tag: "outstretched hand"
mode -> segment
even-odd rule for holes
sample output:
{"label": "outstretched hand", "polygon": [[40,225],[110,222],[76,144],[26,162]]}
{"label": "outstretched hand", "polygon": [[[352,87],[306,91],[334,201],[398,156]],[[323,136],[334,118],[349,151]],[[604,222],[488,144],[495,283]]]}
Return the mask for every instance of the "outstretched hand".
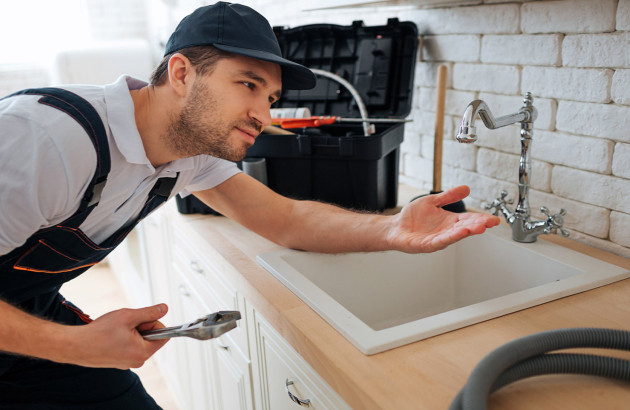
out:
{"label": "outstretched hand", "polygon": [[391,231],[389,240],[393,248],[408,253],[423,253],[441,250],[454,243],[469,236],[483,233],[488,228],[498,225],[501,220],[496,216],[488,214],[468,212],[464,213],[454,213],[443,210],[442,206],[459,201],[469,195],[470,189],[464,184],[441,193],[421,197],[406,205],[396,217],[395,227]]}

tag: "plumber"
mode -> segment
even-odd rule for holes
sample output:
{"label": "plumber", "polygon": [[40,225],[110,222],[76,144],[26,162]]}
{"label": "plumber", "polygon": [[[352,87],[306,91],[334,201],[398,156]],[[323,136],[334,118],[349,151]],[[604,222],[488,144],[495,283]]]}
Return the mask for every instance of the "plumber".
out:
{"label": "plumber", "polygon": [[232,161],[240,161],[263,128],[271,124],[270,107],[280,97],[281,89],[309,89],[315,86],[315,77],[309,69],[284,59],[267,19],[246,6],[220,2],[197,10],[182,20],[166,45],[165,56],[148,83],[126,76],[107,86],[78,86],[25,90],[0,100],[0,318],[0,381],[0,408],[127,409],[159,409],[130,368],[139,367],[166,342],[143,340],[138,331],[163,327],[159,320],[167,311],[166,304],[114,311],[94,320],[60,295],[60,287],[103,259],[144,217],[178,192],[194,194],[209,206],[246,227],[283,246],[321,252],[372,251],[394,249],[410,253],[437,251],[470,235],[481,233],[500,222],[496,216],[474,213],[454,214],[440,208],[468,196],[469,188],[462,186],[412,202],[394,216],[356,213],[319,202],[288,200],[237,169]]}

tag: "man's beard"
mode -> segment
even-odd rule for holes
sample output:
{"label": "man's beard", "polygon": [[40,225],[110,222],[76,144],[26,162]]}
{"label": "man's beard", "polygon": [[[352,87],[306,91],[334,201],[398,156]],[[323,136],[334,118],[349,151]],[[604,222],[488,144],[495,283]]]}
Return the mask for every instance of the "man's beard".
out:
{"label": "man's beard", "polygon": [[171,151],[181,158],[205,154],[235,162],[243,159],[249,146],[245,142],[236,146],[230,145],[228,139],[229,133],[237,127],[248,130],[255,129],[261,132],[261,126],[254,121],[241,120],[230,123],[223,121],[219,114],[219,103],[213,94],[209,92],[206,86],[196,81],[193,86],[191,98],[183,108],[178,119],[172,121],[162,139]]}

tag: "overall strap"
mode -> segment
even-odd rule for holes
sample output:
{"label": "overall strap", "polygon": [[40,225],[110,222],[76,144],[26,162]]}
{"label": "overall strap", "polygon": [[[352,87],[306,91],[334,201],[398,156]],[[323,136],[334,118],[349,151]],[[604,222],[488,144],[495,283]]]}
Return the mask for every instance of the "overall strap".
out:
{"label": "overall strap", "polygon": [[106,247],[115,247],[123,240],[136,225],[150,213],[168,200],[179,176],[179,171],[175,177],[165,177],[159,178],[149,193],[147,201],[136,218],[133,222],[121,228],[106,240],[99,246]]}
{"label": "overall strap", "polygon": [[48,87],[22,90],[12,94],[4,98],[22,95],[42,95],[38,102],[61,110],[77,121],[87,133],[95,148],[97,156],[97,164],[95,173],[81,201],[78,209],[73,216],[66,221],[68,225],[78,227],[87,217],[100,200],[102,191],[105,185],[111,164],[107,135],[101,117],[90,103],[78,95],[64,89]]}
{"label": "overall strap", "polygon": [[138,216],[138,220],[144,219],[148,214],[168,200],[179,176],[179,171],[175,177],[165,177],[159,178],[155,185],[153,187],[148,196],[148,200]]}

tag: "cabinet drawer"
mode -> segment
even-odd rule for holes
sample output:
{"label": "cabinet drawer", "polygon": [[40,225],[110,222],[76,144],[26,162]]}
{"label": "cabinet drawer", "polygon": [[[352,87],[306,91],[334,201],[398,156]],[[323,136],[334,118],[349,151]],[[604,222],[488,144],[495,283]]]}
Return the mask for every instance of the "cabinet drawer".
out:
{"label": "cabinet drawer", "polygon": [[[187,371],[190,378],[187,389],[183,389],[188,395],[189,408],[202,410],[253,409],[253,405],[251,381],[251,362],[248,355],[240,347],[232,336],[237,329],[233,329],[217,338],[205,341],[182,338],[178,340],[180,350],[188,353],[181,371]],[[206,302],[207,298],[203,298],[187,278],[185,274],[176,267],[174,276],[180,279],[177,288],[181,302],[178,306],[186,314],[194,314],[198,317],[202,316],[211,309]]]}
{"label": "cabinet drawer", "polygon": [[[168,344],[177,352],[177,383],[179,387],[180,399],[184,409],[197,410],[217,410],[213,400],[217,394],[217,390],[207,369],[213,367],[215,361],[212,350],[208,349],[207,344],[212,341],[201,341],[184,337],[171,339]],[[204,315],[208,308],[204,305],[188,280],[175,269],[172,279],[175,286],[171,289],[172,293],[172,308],[177,311],[178,324],[185,322]]]}
{"label": "cabinet drawer", "polygon": [[233,343],[233,339],[228,336],[218,338],[208,345],[208,348],[212,348],[216,350],[216,358],[214,368],[208,371],[213,372],[216,382],[218,394],[216,400],[218,404],[217,408],[222,409],[237,409],[242,410],[253,409],[253,393],[251,375],[252,377],[251,361],[241,353],[239,349]]}
{"label": "cabinet drawer", "polygon": [[295,410],[301,408],[308,408],[318,410],[341,410],[350,408],[343,400],[277,332],[259,315],[253,310],[257,347],[256,368],[258,372],[258,382],[256,387],[260,395],[261,407],[266,410]]}
{"label": "cabinet drawer", "polygon": [[[249,351],[247,331],[245,320],[245,311],[244,302],[236,289],[211,260],[217,259],[215,255],[206,256],[198,247],[176,230],[174,234],[173,253],[172,259],[174,267],[186,278],[209,310],[206,314],[222,310],[235,310],[241,312],[242,319],[237,322],[237,328],[230,331],[228,335],[231,340],[231,344],[236,346],[249,359]],[[210,248],[207,252],[214,252]]]}

